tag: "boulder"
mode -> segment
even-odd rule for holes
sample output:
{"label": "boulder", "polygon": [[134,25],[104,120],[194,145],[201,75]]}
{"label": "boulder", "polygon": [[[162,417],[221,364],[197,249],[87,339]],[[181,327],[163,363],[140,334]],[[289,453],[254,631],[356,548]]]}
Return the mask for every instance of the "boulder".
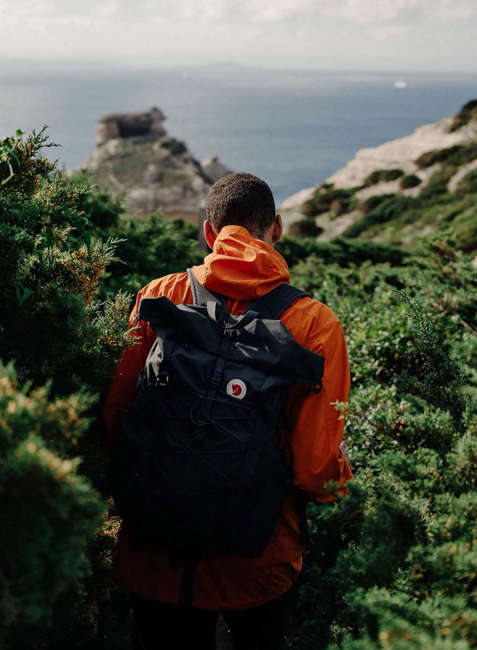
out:
{"label": "boulder", "polygon": [[221,178],[233,172],[221,163],[217,156],[210,156],[201,162],[201,167],[205,175],[214,183]]}

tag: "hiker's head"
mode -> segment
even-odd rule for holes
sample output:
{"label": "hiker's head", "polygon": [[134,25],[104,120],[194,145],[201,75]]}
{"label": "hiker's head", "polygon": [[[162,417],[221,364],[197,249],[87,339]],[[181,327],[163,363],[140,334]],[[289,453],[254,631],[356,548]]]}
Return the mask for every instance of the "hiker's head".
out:
{"label": "hiker's head", "polygon": [[207,202],[207,220],[204,224],[204,232],[207,243],[212,247],[216,236],[225,225],[238,225],[244,227],[255,237],[272,244],[279,240],[282,233],[282,224],[280,215],[275,215],[275,205],[272,193],[267,183],[252,174],[246,173],[234,173],[226,176],[217,181],[209,190]]}

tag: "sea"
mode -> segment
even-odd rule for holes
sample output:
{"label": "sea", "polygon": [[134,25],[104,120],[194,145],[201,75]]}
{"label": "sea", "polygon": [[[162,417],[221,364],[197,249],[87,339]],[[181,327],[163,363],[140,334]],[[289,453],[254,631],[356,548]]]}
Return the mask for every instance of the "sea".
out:
{"label": "sea", "polygon": [[167,115],[166,127],[170,135],[185,142],[192,153],[199,160],[214,154],[233,171],[248,171],[265,179],[271,185],[277,204],[298,190],[318,184],[347,163],[359,148],[371,147],[408,134],[418,127],[457,112],[463,104],[477,96],[477,74],[462,73],[274,70],[229,65],[171,68],[142,68],[128,66],[36,64],[3,61],[0,65],[0,138],[13,134],[18,127],[28,133],[47,124],[50,141],[61,146],[45,150],[49,157],[57,158],[59,167],[69,170],[78,169],[95,147],[95,129],[98,118],[106,113],[141,111],[157,106]]}

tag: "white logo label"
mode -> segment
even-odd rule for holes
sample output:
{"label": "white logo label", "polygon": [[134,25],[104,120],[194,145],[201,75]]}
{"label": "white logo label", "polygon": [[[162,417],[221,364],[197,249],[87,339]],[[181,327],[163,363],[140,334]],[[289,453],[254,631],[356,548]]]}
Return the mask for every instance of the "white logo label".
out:
{"label": "white logo label", "polygon": [[226,393],[231,396],[237,399],[243,399],[247,393],[247,389],[246,385],[242,380],[238,379],[233,379],[228,382],[226,389]]}

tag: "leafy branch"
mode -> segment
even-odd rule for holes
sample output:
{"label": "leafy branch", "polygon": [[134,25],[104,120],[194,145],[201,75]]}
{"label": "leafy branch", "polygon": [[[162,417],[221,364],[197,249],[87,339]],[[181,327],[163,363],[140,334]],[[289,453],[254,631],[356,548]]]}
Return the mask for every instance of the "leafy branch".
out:
{"label": "leafy branch", "polygon": [[20,163],[17,152],[18,145],[22,140],[23,133],[21,129],[17,129],[14,137],[8,137],[1,141],[0,142],[0,162],[4,163],[8,168],[9,174],[6,178],[0,181],[0,185],[4,185],[13,177],[14,173],[12,162],[16,162],[18,166]]}

